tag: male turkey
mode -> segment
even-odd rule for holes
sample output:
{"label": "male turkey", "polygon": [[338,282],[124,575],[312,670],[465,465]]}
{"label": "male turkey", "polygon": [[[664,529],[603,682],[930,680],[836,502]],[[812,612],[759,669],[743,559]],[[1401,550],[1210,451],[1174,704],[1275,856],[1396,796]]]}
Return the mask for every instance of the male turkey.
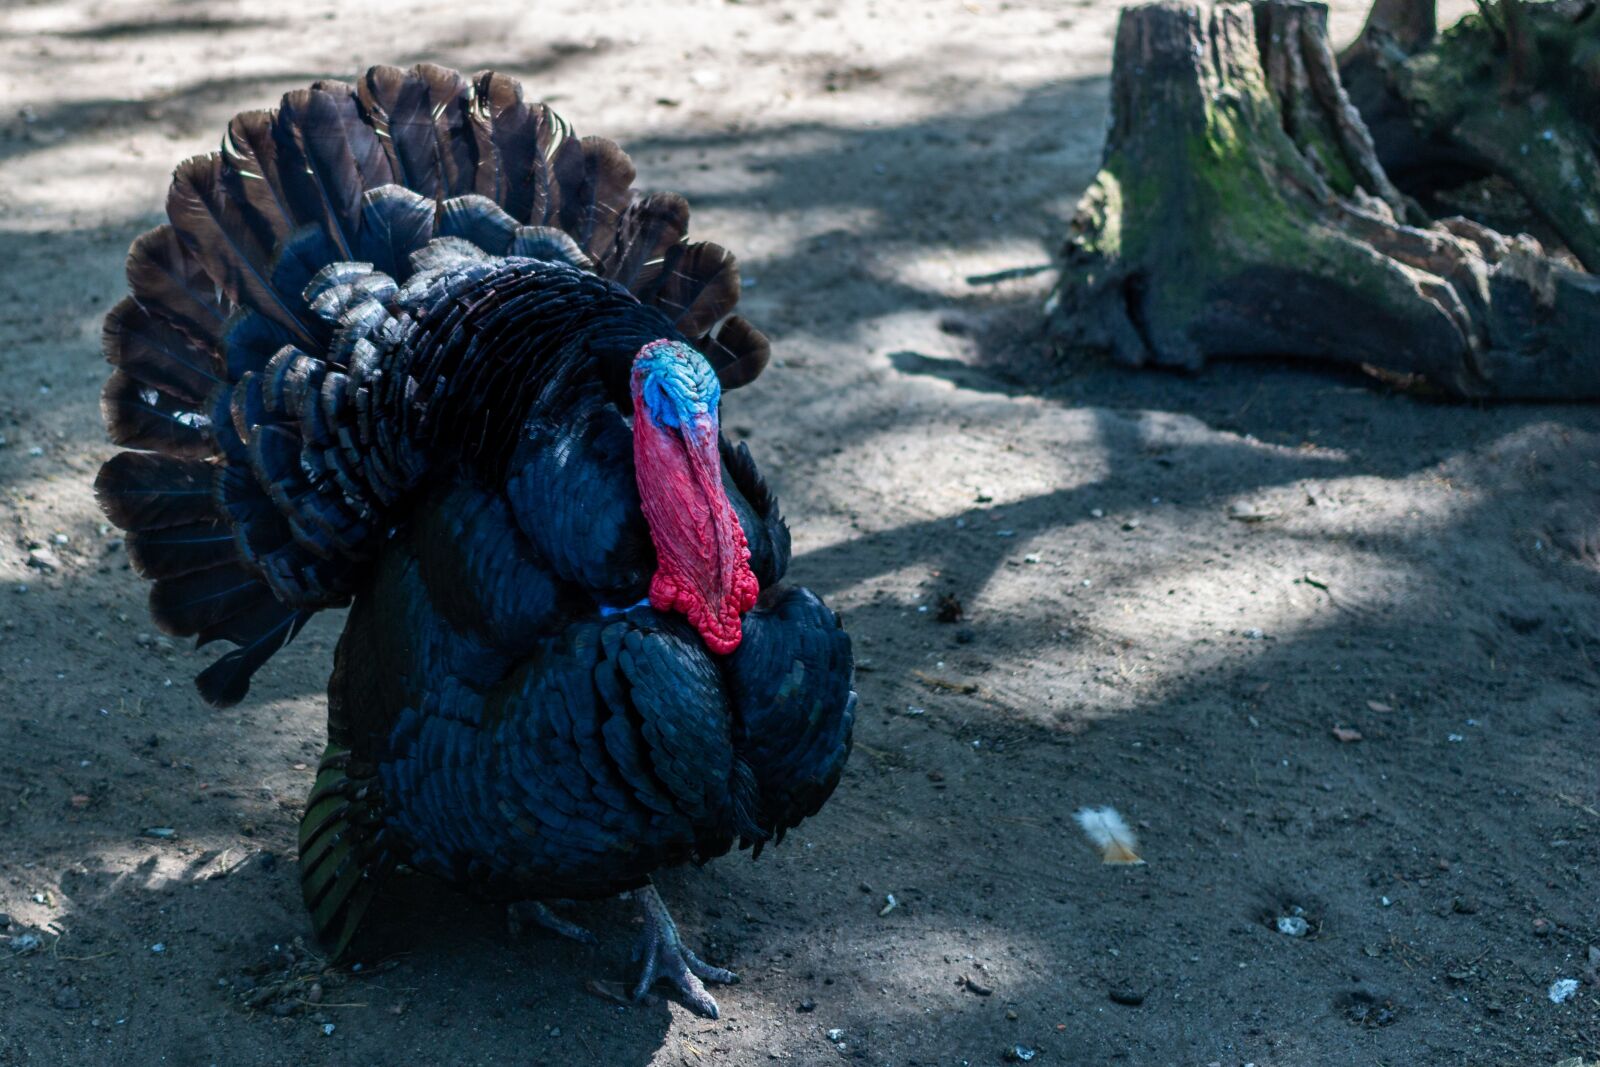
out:
{"label": "male turkey", "polygon": [[855,703],[850,645],[835,616],[808,590],[779,586],[789,559],[789,534],[747,450],[719,434],[719,390],[748,383],[768,361],[767,339],[732,311],[740,290],[734,257],[716,245],[686,242],[688,206],[681,196],[632,192],[633,165],[611,141],[583,138],[505,75],[375,66],[355,86],[325,81],[231,121],[219,150],[177,168],[163,225],[135,240],[127,263],[131,293],[106,318],[104,414],[112,441],[128,447],[101,468],[96,493],[151,588],[152,615],[167,632],[238,645],[197,677],[200,694],[215,706],[242,700],[252,674],[322,608],[351,604],[329,685],[329,739],[300,828],[301,880],[316,932],[338,953],[346,949],[383,875],[400,863],[510,901],[556,930],[590,939],[537,902],[637,891],[645,912],[641,997],[659,975],[675,982],[696,1011],[717,1014],[701,980],[734,981],[687,950],[649,878],[656,869],[778,839],[831,795],[848,754]]}

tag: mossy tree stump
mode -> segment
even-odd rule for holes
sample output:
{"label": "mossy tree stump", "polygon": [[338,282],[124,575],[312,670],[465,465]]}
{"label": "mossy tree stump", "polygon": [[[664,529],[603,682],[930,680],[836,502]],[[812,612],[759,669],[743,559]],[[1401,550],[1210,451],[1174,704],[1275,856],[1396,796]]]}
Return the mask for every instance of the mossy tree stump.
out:
{"label": "mossy tree stump", "polygon": [[1343,89],[1326,33],[1326,8],[1297,0],[1262,0],[1207,8],[1169,3],[1127,9],[1120,19],[1114,54],[1112,120],[1101,171],[1080,203],[1065,251],[1061,280],[1046,309],[1062,347],[1106,349],[1123,364],[1197,368],[1214,356],[1283,356],[1352,363],[1394,376],[1415,376],[1456,396],[1600,398],[1600,280],[1550,257],[1529,237],[1508,238],[1461,218],[1433,224],[1389,181],[1363,121]]}
{"label": "mossy tree stump", "polygon": [[1342,79],[1375,136],[1378,158],[1396,181],[1423,196],[1481,177],[1498,176],[1512,185],[1531,211],[1589,272],[1600,272],[1600,7],[1595,0],[1480,0],[1480,10],[1439,35],[1434,29],[1434,0],[1378,0],[1361,35],[1340,59]]}

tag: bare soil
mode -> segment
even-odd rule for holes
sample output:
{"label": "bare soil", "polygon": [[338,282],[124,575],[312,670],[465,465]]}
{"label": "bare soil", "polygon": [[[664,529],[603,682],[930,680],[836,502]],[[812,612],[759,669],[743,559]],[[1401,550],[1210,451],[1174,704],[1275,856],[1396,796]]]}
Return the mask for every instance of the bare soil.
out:
{"label": "bare soil", "polygon": [[[1074,2],[915,0],[439,3],[308,0],[292,5],[59,1],[0,9],[0,905],[0,1064],[875,1064],[1104,1064],[1538,1064],[1599,1055],[1600,743],[1600,412],[1591,407],[1436,404],[1343,372],[1250,362],[1183,377],[1052,360],[1040,328],[1051,253],[1099,158],[1115,6]],[[628,1008],[596,995],[627,979],[634,912],[624,901],[581,906],[571,916],[606,931],[596,951],[533,932],[512,940],[495,910],[411,879],[386,902],[378,943],[360,971],[323,971],[297,896],[293,832],[323,734],[323,688],[340,617],[321,618],[262,674],[247,704],[221,713],[202,708],[188,681],[208,657],[154,637],[136,580],[88,489],[100,461],[98,320],[119,295],[127,243],[158,220],[170,166],[215,144],[228,116],[314,78],[421,60],[514,71],[576,124],[632,150],[645,183],[689,195],[699,233],[736,248],[747,267],[748,314],[774,334],[779,360],[725,412],[777,479],[797,540],[793,574],[845,612],[863,669],[856,755],[831,806],[755,865],[742,855],[661,879],[689,938],[744,975],[710,1023],[664,1000]],[[1117,806],[1142,834],[1145,867],[1104,867],[1071,820],[1080,805]],[[1341,1],[1333,25],[1347,41],[1363,12]],[[1563,1004],[1546,992],[1562,977],[1583,983]],[[1275,929],[1299,908],[1306,937]]]}

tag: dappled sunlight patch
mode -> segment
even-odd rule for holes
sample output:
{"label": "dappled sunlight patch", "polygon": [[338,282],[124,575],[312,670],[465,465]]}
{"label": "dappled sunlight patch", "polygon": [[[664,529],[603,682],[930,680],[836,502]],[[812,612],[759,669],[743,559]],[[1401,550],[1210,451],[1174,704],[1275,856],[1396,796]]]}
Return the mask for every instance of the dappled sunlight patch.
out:
{"label": "dappled sunlight patch", "polygon": [[[160,150],[131,146],[127,127],[115,123],[87,137],[80,133],[57,139],[50,129],[38,131],[42,141],[27,155],[0,163],[0,181],[7,187],[8,229],[23,233],[57,230],[81,225],[86,218],[96,221],[107,217],[150,218],[163,207],[164,191],[171,177],[175,147],[163,140]],[[124,180],[107,184],[105,173],[115,170]]]}
{"label": "dappled sunlight patch", "polygon": [[12,886],[0,891],[0,907],[17,925],[64,935],[74,925],[70,917],[75,913],[92,913],[112,899],[132,895],[150,895],[227,877],[249,861],[259,849],[237,840],[230,832],[209,832],[197,837],[181,835],[171,827],[151,826],[125,844],[99,843],[88,856],[78,847],[68,853],[43,856],[25,866],[26,876],[15,878]]}
{"label": "dappled sunlight patch", "polygon": [[874,273],[886,282],[954,299],[969,299],[984,295],[984,290],[976,288],[973,279],[1049,265],[1051,257],[1036,238],[1010,237],[970,244],[907,242],[901,249],[890,243],[874,260]]}

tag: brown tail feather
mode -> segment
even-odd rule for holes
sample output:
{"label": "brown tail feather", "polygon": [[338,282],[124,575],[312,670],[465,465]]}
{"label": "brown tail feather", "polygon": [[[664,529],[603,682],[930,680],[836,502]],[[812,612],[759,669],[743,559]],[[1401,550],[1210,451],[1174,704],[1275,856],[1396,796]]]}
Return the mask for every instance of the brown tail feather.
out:
{"label": "brown tail feather", "polygon": [[438,201],[476,191],[477,140],[469,128],[468,108],[472,87],[458,72],[430,64],[420,64],[409,71],[383,65],[370,68],[358,84],[358,95],[366,120],[382,144],[395,179],[411,189]]}
{"label": "brown tail feather", "polygon": [[674,321],[677,327],[691,337],[705,333],[736,306],[740,293],[740,281],[737,262],[732,253],[718,245],[707,243],[680,246],[668,260],[653,302]]}
{"label": "brown tail feather", "polygon": [[553,174],[559,189],[558,216],[553,221],[574,238],[591,258],[599,260],[611,246],[622,212],[629,205],[631,185],[636,173],[631,160],[614,142],[598,137],[585,137],[579,143],[565,142],[553,161]]}

